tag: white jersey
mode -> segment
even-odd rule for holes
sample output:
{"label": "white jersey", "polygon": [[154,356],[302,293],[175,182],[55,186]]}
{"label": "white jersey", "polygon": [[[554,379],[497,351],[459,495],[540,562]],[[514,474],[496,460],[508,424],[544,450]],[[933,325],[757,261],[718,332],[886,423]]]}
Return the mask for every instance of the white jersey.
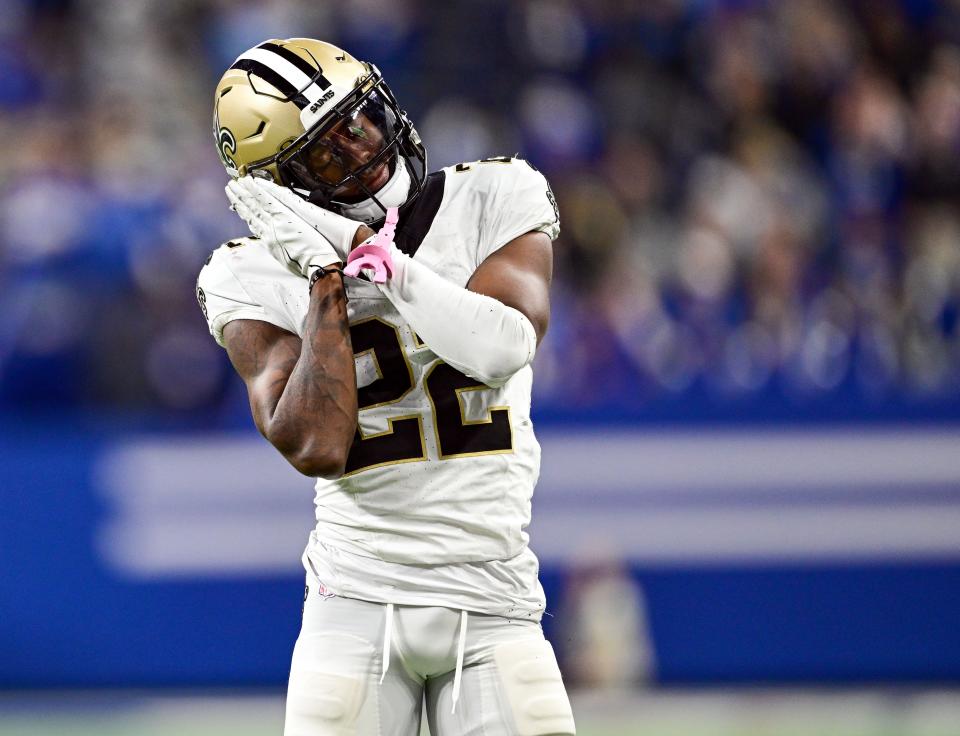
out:
{"label": "white jersey", "polygon": [[[374,602],[442,606],[512,617],[538,619],[545,607],[536,558],[527,546],[532,492],[539,473],[540,450],[530,422],[531,367],[525,367],[499,388],[490,388],[451,368],[420,340],[376,286],[363,280],[345,279],[358,389],[358,427],[343,478],[316,481],[316,525],[303,559],[305,564],[331,592]],[[501,158],[450,167],[428,177],[422,193],[410,207],[402,209],[396,238],[397,246],[447,280],[464,287],[480,263],[499,248],[528,231],[543,231],[554,240],[559,230],[557,210],[546,179],[523,160]],[[234,319],[263,320],[302,337],[309,299],[306,280],[279,264],[254,238],[241,238],[217,248],[200,274],[197,293],[214,337],[221,345],[223,325]]]}

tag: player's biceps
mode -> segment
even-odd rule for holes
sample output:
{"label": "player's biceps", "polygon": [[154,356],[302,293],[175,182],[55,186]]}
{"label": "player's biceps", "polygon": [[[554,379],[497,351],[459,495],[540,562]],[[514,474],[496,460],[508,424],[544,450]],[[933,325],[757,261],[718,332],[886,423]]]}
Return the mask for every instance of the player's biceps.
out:
{"label": "player's biceps", "polygon": [[255,421],[262,434],[268,436],[269,423],[277,406],[297,361],[297,356],[290,345],[285,345],[283,340],[276,340],[273,344],[251,356],[244,370],[237,368],[246,385],[252,414]]}
{"label": "player's biceps", "polygon": [[269,362],[261,372],[247,382],[248,390],[252,404],[265,413],[268,417],[272,415],[284,391],[296,364],[296,360]]}
{"label": "player's biceps", "polygon": [[273,442],[270,436],[270,423],[279,401],[280,393],[271,392],[271,385],[266,381],[264,376],[259,376],[245,382],[247,389],[252,418],[259,431],[264,437]]}
{"label": "player's biceps", "polygon": [[535,328],[538,345],[546,332],[549,321],[550,306],[548,285],[539,274],[518,270],[503,274],[496,282],[490,284],[488,288],[481,290],[484,285],[473,290],[491,297],[523,314]]}
{"label": "player's biceps", "polygon": [[549,323],[550,309],[549,284],[536,274],[523,274],[524,283],[520,293],[521,304],[514,307],[522,312],[532,323],[536,331],[538,344],[545,335]]}
{"label": "player's biceps", "polygon": [[513,243],[492,255],[478,267],[466,285],[469,290],[491,296],[505,303],[519,301],[530,295],[538,295],[542,298],[547,295],[552,277],[552,261],[545,261],[538,255],[529,255],[529,249],[513,249]]}

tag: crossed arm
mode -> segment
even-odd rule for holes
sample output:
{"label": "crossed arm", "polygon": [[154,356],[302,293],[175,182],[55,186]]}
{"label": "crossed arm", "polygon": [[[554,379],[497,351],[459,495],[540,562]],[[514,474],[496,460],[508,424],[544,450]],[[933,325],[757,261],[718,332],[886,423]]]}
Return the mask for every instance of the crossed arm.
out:
{"label": "crossed arm", "polygon": [[357,392],[352,349],[342,282],[340,276],[332,275],[319,280],[312,289],[303,339],[269,323],[255,320],[236,320],[225,325],[223,337],[231,362],[246,384],[254,422],[261,433],[299,472],[312,477],[338,477],[342,473],[357,424]]}
{"label": "crossed arm", "polygon": [[552,280],[553,260],[552,244],[548,236],[540,232],[529,232],[515,239],[488,257],[473,274],[467,285],[468,290],[491,297],[523,313],[534,326],[538,346],[547,331],[550,314],[549,288]]}
{"label": "crossed arm", "polygon": [[[232,363],[247,385],[253,418],[259,430],[298,471],[312,477],[336,478],[342,475],[357,426],[357,388],[344,291],[340,276],[328,276],[318,281],[312,290],[303,339],[269,323],[253,320],[235,320],[224,327],[223,338]],[[552,247],[547,235],[532,231],[513,240],[485,260],[471,277],[466,289],[494,299],[522,313],[532,323],[538,344],[546,331],[549,319],[549,287],[552,276]]]}

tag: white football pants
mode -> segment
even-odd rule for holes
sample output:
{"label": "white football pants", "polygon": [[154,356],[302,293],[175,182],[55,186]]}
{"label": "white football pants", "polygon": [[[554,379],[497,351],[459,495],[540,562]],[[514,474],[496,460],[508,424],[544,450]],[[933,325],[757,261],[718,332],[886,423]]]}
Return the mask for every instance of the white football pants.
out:
{"label": "white football pants", "polygon": [[432,736],[539,736],[576,734],[573,717],[554,653],[537,623],[435,607],[393,606],[318,594],[316,581],[309,579],[302,626],[293,654],[286,707],[285,736],[418,736],[424,703]]}

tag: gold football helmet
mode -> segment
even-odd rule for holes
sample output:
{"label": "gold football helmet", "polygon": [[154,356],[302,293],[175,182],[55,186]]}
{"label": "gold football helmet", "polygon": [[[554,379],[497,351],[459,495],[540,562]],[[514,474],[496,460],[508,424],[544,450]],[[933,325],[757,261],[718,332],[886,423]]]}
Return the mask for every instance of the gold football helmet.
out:
{"label": "gold football helmet", "polygon": [[233,178],[249,174],[267,176],[319,205],[349,217],[371,223],[383,218],[389,206],[400,206],[419,195],[426,173],[426,154],[416,130],[374,65],[359,61],[341,49],[319,40],[297,38],[282,40],[269,40],[243,53],[224,74],[216,88],[213,129],[221,161]]}

